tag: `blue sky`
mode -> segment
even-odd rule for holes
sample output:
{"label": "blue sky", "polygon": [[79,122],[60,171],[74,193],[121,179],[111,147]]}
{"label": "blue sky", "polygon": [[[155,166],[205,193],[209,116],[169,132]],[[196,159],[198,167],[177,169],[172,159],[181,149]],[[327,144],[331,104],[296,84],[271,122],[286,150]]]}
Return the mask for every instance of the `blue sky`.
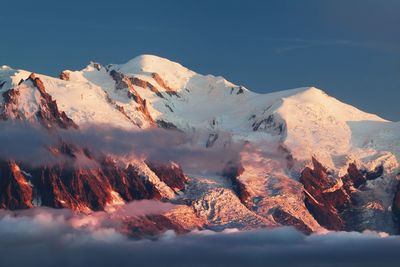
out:
{"label": "blue sky", "polygon": [[199,73],[221,75],[235,83],[244,85],[253,91],[268,92],[303,86],[315,86],[323,89],[329,94],[369,112],[376,113],[388,119],[400,121],[400,0],[280,0],[272,1],[240,0],[134,1],[111,0],[83,1],[53,1],[48,0],[26,1],[2,0],[0,4],[0,20],[3,26],[0,33],[0,63],[56,76],[62,69],[81,69],[91,60],[103,63],[123,63],[140,54],[154,54],[177,61]]}

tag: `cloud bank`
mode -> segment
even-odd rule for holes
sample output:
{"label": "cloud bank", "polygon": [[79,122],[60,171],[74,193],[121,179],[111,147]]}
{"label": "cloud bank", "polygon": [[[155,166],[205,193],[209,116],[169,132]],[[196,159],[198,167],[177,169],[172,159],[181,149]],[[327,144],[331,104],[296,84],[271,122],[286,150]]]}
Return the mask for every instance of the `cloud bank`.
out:
{"label": "cloud bank", "polygon": [[176,161],[188,171],[221,171],[227,162],[238,160],[240,152],[243,148],[243,144],[230,140],[230,135],[226,134],[224,136],[230,144],[226,146],[218,146],[205,148],[206,133],[199,133],[191,135],[178,131],[159,129],[151,129],[136,131],[115,128],[104,125],[87,125],[78,130],[46,130],[38,125],[20,122],[0,122],[0,143],[3,147],[0,151],[0,159],[11,159],[35,166],[48,165],[70,160],[60,155],[56,157],[50,152],[49,147],[59,147],[61,141],[87,148],[95,154],[103,154],[118,157],[147,159],[162,162]]}
{"label": "cloud bank", "polygon": [[0,215],[0,266],[15,267],[29,266],[36,267],[59,266],[64,267],[101,266],[193,266],[197,267],[222,266],[350,266],[399,266],[400,238],[371,232],[365,233],[348,233],[340,232],[306,236],[291,228],[280,228],[241,232],[229,230],[219,233],[206,230],[193,232],[182,236],[177,236],[169,230],[156,240],[132,240],[118,232],[118,226],[100,216],[90,217],[81,217],[62,210],[38,209],[19,213],[2,211]]}

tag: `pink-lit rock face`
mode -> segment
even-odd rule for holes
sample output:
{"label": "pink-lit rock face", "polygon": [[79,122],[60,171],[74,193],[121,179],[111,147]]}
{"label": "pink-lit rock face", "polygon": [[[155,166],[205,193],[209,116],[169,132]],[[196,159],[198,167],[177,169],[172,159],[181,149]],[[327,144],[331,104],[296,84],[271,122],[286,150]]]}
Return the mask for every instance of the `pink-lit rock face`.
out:
{"label": "pink-lit rock face", "polygon": [[59,77],[61,80],[68,81],[70,78],[70,73],[68,71],[64,71],[60,73]]}
{"label": "pink-lit rock face", "polygon": [[244,171],[243,167],[240,163],[236,163],[230,162],[225,167],[222,174],[232,182],[233,190],[235,191],[242,203],[246,203],[249,201],[250,195],[247,191],[246,187],[238,178]]}
{"label": "pink-lit rock face", "polygon": [[[146,99],[143,99],[134,87],[134,85],[141,85],[146,87],[149,85],[145,82],[141,83],[141,80],[136,79],[132,79],[122,73],[112,70],[109,74],[115,82],[115,86],[117,90],[123,90],[123,89],[127,90],[127,96],[135,101],[138,105],[136,109],[143,114],[143,115],[147,122],[154,126],[154,121],[148,109]],[[154,88],[153,86],[150,88]]]}
{"label": "pink-lit rock face", "polygon": [[311,234],[313,231],[302,221],[285,211],[280,208],[278,208],[273,211],[272,215],[273,219],[281,225],[286,226],[292,226],[296,228],[298,230],[306,234]]}
{"label": "pink-lit rock face", "polygon": [[3,209],[9,209],[13,210],[31,208],[32,206],[31,199],[32,201],[32,189],[28,182],[23,175],[19,167],[15,162],[11,161],[0,161],[0,207]]}
{"label": "pink-lit rock face", "polygon": [[[0,196],[2,209],[15,209],[30,208],[34,206],[45,206],[55,208],[68,208],[79,211],[98,211],[103,210],[114,201],[117,195],[123,202],[145,199],[153,199],[158,200],[164,197],[155,184],[142,171],[140,166],[131,164],[124,166],[118,164],[110,157],[91,158],[91,165],[78,165],[78,159],[83,151],[78,147],[63,143],[61,148],[52,150],[58,157],[63,156],[67,159],[59,163],[50,163],[44,166],[30,166],[26,164],[20,164],[13,161],[2,161],[0,179],[2,192]],[[166,165],[160,164],[152,165],[155,177],[177,192],[184,189],[187,178],[177,164]],[[90,156],[89,152],[85,151],[86,155]]]}
{"label": "pink-lit rock face", "polygon": [[185,184],[188,182],[188,178],[185,175],[182,170],[178,165],[174,163],[165,164],[151,162],[147,162],[148,167],[159,177],[161,181],[162,181],[177,192],[182,190],[185,188]]}
{"label": "pink-lit rock face", "polygon": [[305,192],[305,203],[307,208],[320,224],[330,230],[344,230],[345,226],[345,223],[339,213],[344,210],[346,206],[350,204],[350,197],[346,191],[341,187],[335,188],[335,190],[330,190],[339,182],[329,175],[327,169],[313,157],[313,162],[314,168],[312,169],[307,167],[302,171],[300,181],[303,184]]}
{"label": "pink-lit rock face", "polygon": [[[14,119],[23,120],[27,119],[31,121],[36,120],[42,124],[46,128],[56,127],[65,128],[77,128],[78,126],[67,116],[65,112],[59,110],[57,103],[46,91],[44,84],[40,78],[36,77],[34,73],[30,73],[32,74],[16,88],[7,91],[3,93],[4,103],[4,108],[1,117],[4,120],[10,120]],[[20,109],[21,104],[21,94],[20,90],[31,90],[33,95],[36,90],[39,92],[39,96],[35,100],[37,103],[37,109],[34,114],[27,114],[25,110]],[[33,85],[33,88],[20,88],[21,84],[25,84],[30,81]],[[22,100],[26,102],[26,99]]]}
{"label": "pink-lit rock face", "polygon": [[[305,192],[305,202],[306,206],[310,212],[321,225],[330,230],[359,230],[355,225],[354,221],[361,220],[357,217],[360,217],[359,196],[363,191],[367,181],[374,180],[383,175],[383,166],[378,166],[372,171],[359,170],[354,163],[350,163],[347,170],[347,174],[342,177],[335,177],[319,162],[314,157],[313,160],[314,169],[308,167],[303,170],[299,181],[303,184]],[[369,208],[382,210],[378,200],[371,200],[364,205]]]}

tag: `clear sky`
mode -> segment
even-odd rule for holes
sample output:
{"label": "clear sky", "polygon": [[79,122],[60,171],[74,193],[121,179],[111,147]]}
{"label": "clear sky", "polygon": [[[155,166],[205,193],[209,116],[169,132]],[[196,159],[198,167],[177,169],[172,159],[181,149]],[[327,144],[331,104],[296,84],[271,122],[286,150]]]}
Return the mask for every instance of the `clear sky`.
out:
{"label": "clear sky", "polygon": [[57,75],[62,69],[80,69],[92,60],[105,64],[112,63],[123,63],[140,54],[155,54],[178,62],[202,74],[223,75],[226,79],[258,92],[268,92],[304,86],[315,86],[324,90],[329,94],[369,112],[376,113],[388,119],[400,121],[400,0],[279,0],[271,1],[241,0],[131,1],[113,0],[79,1],[35,0],[1,0],[0,5],[0,65],[5,64],[46,74]]}

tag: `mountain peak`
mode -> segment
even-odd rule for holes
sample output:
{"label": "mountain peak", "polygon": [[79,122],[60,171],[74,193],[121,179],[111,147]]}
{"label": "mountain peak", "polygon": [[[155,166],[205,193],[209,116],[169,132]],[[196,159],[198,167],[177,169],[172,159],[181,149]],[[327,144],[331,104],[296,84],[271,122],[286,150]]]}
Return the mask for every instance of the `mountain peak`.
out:
{"label": "mountain peak", "polygon": [[321,95],[319,94],[324,94],[326,95],[327,93],[321,89],[311,86],[312,87],[306,87],[304,90],[304,92],[306,92],[310,94]]}
{"label": "mountain peak", "polygon": [[165,72],[169,70],[179,72],[188,72],[195,73],[178,63],[165,58],[153,55],[144,54],[136,57],[128,61],[127,63],[120,65],[120,70],[124,72],[128,72],[130,71],[134,73],[147,72]]}
{"label": "mountain peak", "polygon": [[363,120],[382,121],[386,121],[375,114],[370,114],[360,110],[355,107],[345,103],[330,95],[326,92],[318,88],[314,87],[306,87],[304,88],[300,88],[295,91],[288,97],[285,98],[287,103],[285,104],[295,105],[296,107],[301,106],[307,106],[308,112],[316,108],[324,110],[324,112],[335,114],[335,117],[344,121],[358,121]]}
{"label": "mountain peak", "polygon": [[291,92],[290,98],[291,97],[301,97],[303,101],[304,100],[309,100],[307,101],[313,100],[318,101],[322,98],[331,97],[323,90],[312,86],[310,87],[303,87],[295,89],[287,90],[287,92]]}
{"label": "mountain peak", "polygon": [[141,55],[132,59],[126,63],[119,65],[111,65],[111,69],[115,69],[129,76],[146,75],[152,75],[155,73],[159,76],[174,90],[179,90],[183,88],[190,78],[197,74],[192,71],[178,63],[169,60],[164,58],[152,55]]}

